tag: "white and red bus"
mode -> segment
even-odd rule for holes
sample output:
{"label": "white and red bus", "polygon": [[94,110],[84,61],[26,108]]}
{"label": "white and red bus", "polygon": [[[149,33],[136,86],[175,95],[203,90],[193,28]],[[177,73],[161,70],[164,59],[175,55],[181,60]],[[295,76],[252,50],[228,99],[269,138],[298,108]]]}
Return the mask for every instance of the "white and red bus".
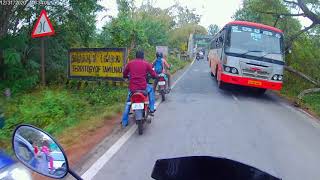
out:
{"label": "white and red bus", "polygon": [[264,93],[267,89],[276,90],[281,90],[282,86],[284,62],[284,54],[283,33],[281,30],[274,27],[256,23],[243,21],[233,21],[224,26],[214,37],[210,45],[210,50],[208,55],[210,70],[211,68],[211,76],[215,76],[217,80],[219,88],[223,88],[226,83],[257,88],[260,93]]}

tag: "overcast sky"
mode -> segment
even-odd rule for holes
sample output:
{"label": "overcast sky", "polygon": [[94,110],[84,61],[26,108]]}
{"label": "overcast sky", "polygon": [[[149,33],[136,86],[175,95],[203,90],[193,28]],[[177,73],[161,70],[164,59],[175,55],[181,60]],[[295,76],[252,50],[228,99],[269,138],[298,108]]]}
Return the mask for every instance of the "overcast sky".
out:
{"label": "overcast sky", "polygon": [[[240,8],[243,0],[177,0],[182,6],[186,6],[191,9],[196,8],[196,13],[202,16],[200,24],[207,28],[211,24],[217,24],[220,28],[230,21],[232,21],[231,17],[236,11],[236,10]],[[97,27],[100,29],[104,25],[108,18],[101,19],[106,15],[117,16],[117,9],[116,0],[100,0],[99,4],[110,10],[108,11],[99,13],[97,17]],[[176,2],[173,0],[154,0],[154,7],[167,8],[171,6]],[[311,21],[308,21],[302,18],[301,21],[304,26],[309,25]],[[135,0],[135,5],[138,6],[142,5],[143,0]]]}

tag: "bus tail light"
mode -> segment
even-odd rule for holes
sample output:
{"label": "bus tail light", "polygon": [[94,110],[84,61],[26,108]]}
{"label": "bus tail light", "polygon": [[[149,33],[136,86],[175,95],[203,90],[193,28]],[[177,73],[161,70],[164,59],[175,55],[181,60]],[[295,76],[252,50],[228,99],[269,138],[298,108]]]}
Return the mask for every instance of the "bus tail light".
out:
{"label": "bus tail light", "polygon": [[283,75],[275,74],[272,78],[272,80],[278,81],[282,81],[283,79]]}
{"label": "bus tail light", "polygon": [[224,67],[224,71],[230,73],[234,74],[238,74],[239,73],[237,69],[235,67],[225,66]]}

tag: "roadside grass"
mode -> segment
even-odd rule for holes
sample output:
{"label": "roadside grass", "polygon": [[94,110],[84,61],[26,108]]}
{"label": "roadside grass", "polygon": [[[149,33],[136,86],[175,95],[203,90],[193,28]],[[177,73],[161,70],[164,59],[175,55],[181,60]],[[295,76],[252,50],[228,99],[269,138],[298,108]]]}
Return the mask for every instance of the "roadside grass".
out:
{"label": "roadside grass", "polygon": [[285,72],[285,76],[283,89],[281,90],[280,94],[293,102],[297,101],[302,108],[305,108],[312,111],[313,113],[319,117],[320,117],[320,93],[316,93],[308,94],[303,97],[302,101],[299,101],[297,97],[301,91],[311,88],[314,88],[315,86],[308,82],[303,79],[302,78],[288,72]]}
{"label": "roadside grass", "polygon": [[80,124],[84,121],[90,122],[88,128],[94,129],[100,126],[104,119],[108,119],[120,112],[126,97],[127,91],[125,87],[113,87],[96,83],[90,83],[88,86],[78,90],[76,89],[70,89],[60,86],[53,86],[42,89],[37,89],[32,92],[18,95],[15,96],[10,99],[1,99],[0,101],[4,110],[6,119],[4,128],[0,132],[0,140],[1,148],[5,148],[9,153],[11,150],[11,138],[14,128],[21,123],[31,124],[43,129],[53,135],[58,136],[67,130]]}
{"label": "roadside grass", "polygon": [[171,74],[173,74],[179,70],[182,69],[192,61],[188,60],[180,60],[177,58],[173,56],[169,56],[168,59],[168,63],[172,65],[172,67],[170,71]]}
{"label": "roadside grass", "polygon": [[306,105],[308,109],[315,113],[316,113],[317,116],[320,117],[320,93],[313,93],[315,94],[306,95],[303,99],[303,100]]}

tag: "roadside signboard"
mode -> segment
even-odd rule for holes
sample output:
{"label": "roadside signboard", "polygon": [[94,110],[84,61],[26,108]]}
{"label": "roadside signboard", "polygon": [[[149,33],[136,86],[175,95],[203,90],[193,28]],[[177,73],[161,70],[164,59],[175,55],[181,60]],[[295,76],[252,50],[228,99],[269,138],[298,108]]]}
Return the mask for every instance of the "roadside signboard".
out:
{"label": "roadside signboard", "polygon": [[78,49],[69,49],[68,70],[68,77],[71,78],[85,79],[89,80],[104,79],[116,81],[123,81],[123,72],[127,57],[127,48],[80,48]]}
{"label": "roadside signboard", "polygon": [[156,52],[159,52],[164,53],[162,54],[167,56],[168,54],[168,46],[156,46]]}

